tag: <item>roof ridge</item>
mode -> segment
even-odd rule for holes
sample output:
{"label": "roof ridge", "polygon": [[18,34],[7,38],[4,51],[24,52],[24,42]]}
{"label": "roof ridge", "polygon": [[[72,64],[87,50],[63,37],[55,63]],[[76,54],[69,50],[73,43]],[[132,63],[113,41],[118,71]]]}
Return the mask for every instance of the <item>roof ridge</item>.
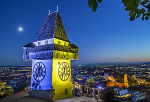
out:
{"label": "roof ridge", "polygon": [[35,41],[39,41],[51,38],[53,37],[55,25],[57,23],[55,23],[57,15],[57,12],[52,12],[54,13],[49,14],[46,19],[39,32],[35,40]]}
{"label": "roof ridge", "polygon": [[52,38],[56,38],[69,42],[65,29],[63,25],[63,23],[60,16],[58,11],[56,11],[54,12],[50,14],[49,14],[42,27],[39,33],[38,32],[38,36],[37,36],[35,41],[39,41]]}
{"label": "roof ridge", "polygon": [[57,38],[65,41],[70,42],[68,39],[64,26],[59,13],[57,13],[57,15],[56,22],[54,36],[55,34],[54,38]]}
{"label": "roof ridge", "polygon": [[[54,29],[54,33],[55,33],[56,26],[57,18],[58,15],[56,15],[55,25]],[[53,34],[53,39],[55,35],[55,34]],[[57,13],[58,13],[58,11],[54,11]]]}

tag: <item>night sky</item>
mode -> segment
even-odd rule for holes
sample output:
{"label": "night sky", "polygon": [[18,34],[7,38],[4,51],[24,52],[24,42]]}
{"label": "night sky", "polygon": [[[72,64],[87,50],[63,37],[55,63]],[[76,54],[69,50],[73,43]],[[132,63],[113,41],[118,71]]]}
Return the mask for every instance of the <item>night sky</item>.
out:
{"label": "night sky", "polygon": [[[92,12],[92,11],[88,6],[88,0],[59,0],[59,11],[61,18],[69,39],[72,43],[76,44],[79,48],[79,61],[73,62],[74,63],[82,64],[93,63],[118,63],[143,62],[150,62],[150,21],[143,21],[140,19],[131,22],[129,19],[128,12],[124,10],[124,7],[120,0],[103,0],[101,4],[100,4],[96,13]],[[41,27],[48,15],[48,10],[56,11],[56,0],[0,0],[0,46],[1,44],[0,51],[0,65],[30,65],[31,62],[25,62],[22,57],[22,53],[23,51],[22,47],[26,44],[34,41]],[[21,32],[17,29],[22,26],[23,30]]]}

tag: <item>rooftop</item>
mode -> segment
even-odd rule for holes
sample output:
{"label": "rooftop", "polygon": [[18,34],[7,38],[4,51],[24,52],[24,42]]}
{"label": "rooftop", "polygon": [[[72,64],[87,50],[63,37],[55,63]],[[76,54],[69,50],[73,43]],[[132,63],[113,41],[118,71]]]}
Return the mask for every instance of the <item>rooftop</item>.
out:
{"label": "rooftop", "polygon": [[38,35],[35,40],[36,41],[38,41],[52,38],[56,38],[69,42],[68,37],[67,39],[67,35],[64,28],[59,14],[57,10],[56,12],[54,12],[48,15],[48,16],[41,29],[39,33],[38,34]]}

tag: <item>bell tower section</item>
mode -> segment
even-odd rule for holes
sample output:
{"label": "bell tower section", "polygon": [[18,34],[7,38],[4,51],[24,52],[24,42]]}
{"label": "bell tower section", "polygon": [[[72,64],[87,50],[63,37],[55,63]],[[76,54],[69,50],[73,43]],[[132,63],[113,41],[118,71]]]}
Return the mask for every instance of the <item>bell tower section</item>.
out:
{"label": "bell tower section", "polygon": [[78,47],[70,42],[68,39],[67,35],[64,28],[59,14],[57,10],[56,12],[50,13],[47,18],[43,25],[34,42],[30,43],[29,43],[22,48],[24,49],[23,56],[24,60],[32,60],[32,67],[31,86],[31,94],[29,95],[33,96],[48,99],[53,99],[53,100],[70,97],[72,96],[72,90],[71,71],[71,60],[77,60],[78,58]]}

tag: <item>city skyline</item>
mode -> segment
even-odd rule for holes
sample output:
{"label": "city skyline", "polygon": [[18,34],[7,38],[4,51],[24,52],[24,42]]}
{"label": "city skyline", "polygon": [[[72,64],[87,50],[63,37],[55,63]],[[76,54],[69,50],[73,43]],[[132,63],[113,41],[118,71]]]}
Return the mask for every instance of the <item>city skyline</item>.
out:
{"label": "city skyline", "polygon": [[[124,10],[125,8],[121,2],[117,1],[102,1],[102,4],[100,4],[96,13],[92,12],[92,11],[88,6],[88,0],[79,1],[81,0],[76,1],[62,0],[58,3],[59,8],[59,12],[62,19],[63,24],[69,39],[72,43],[76,43],[79,48],[79,61],[72,62],[80,64],[87,63],[115,63],[150,62],[150,48],[149,46],[150,40],[148,39],[150,36],[147,29],[148,29],[149,21],[143,21],[140,19],[131,22],[129,19],[128,12]],[[16,0],[12,1],[7,0],[3,1],[0,1],[0,9],[1,13],[0,20],[1,33],[0,42],[2,44],[0,54],[0,65],[31,65],[28,62],[24,62],[22,58],[22,53],[23,51],[22,46],[27,43],[34,41],[39,32],[42,25],[48,15],[49,8],[53,13],[57,9],[56,7],[57,5],[55,0],[49,1],[51,0],[45,0],[45,3],[41,0],[37,1],[33,0],[29,2],[24,0],[20,1]]]}

